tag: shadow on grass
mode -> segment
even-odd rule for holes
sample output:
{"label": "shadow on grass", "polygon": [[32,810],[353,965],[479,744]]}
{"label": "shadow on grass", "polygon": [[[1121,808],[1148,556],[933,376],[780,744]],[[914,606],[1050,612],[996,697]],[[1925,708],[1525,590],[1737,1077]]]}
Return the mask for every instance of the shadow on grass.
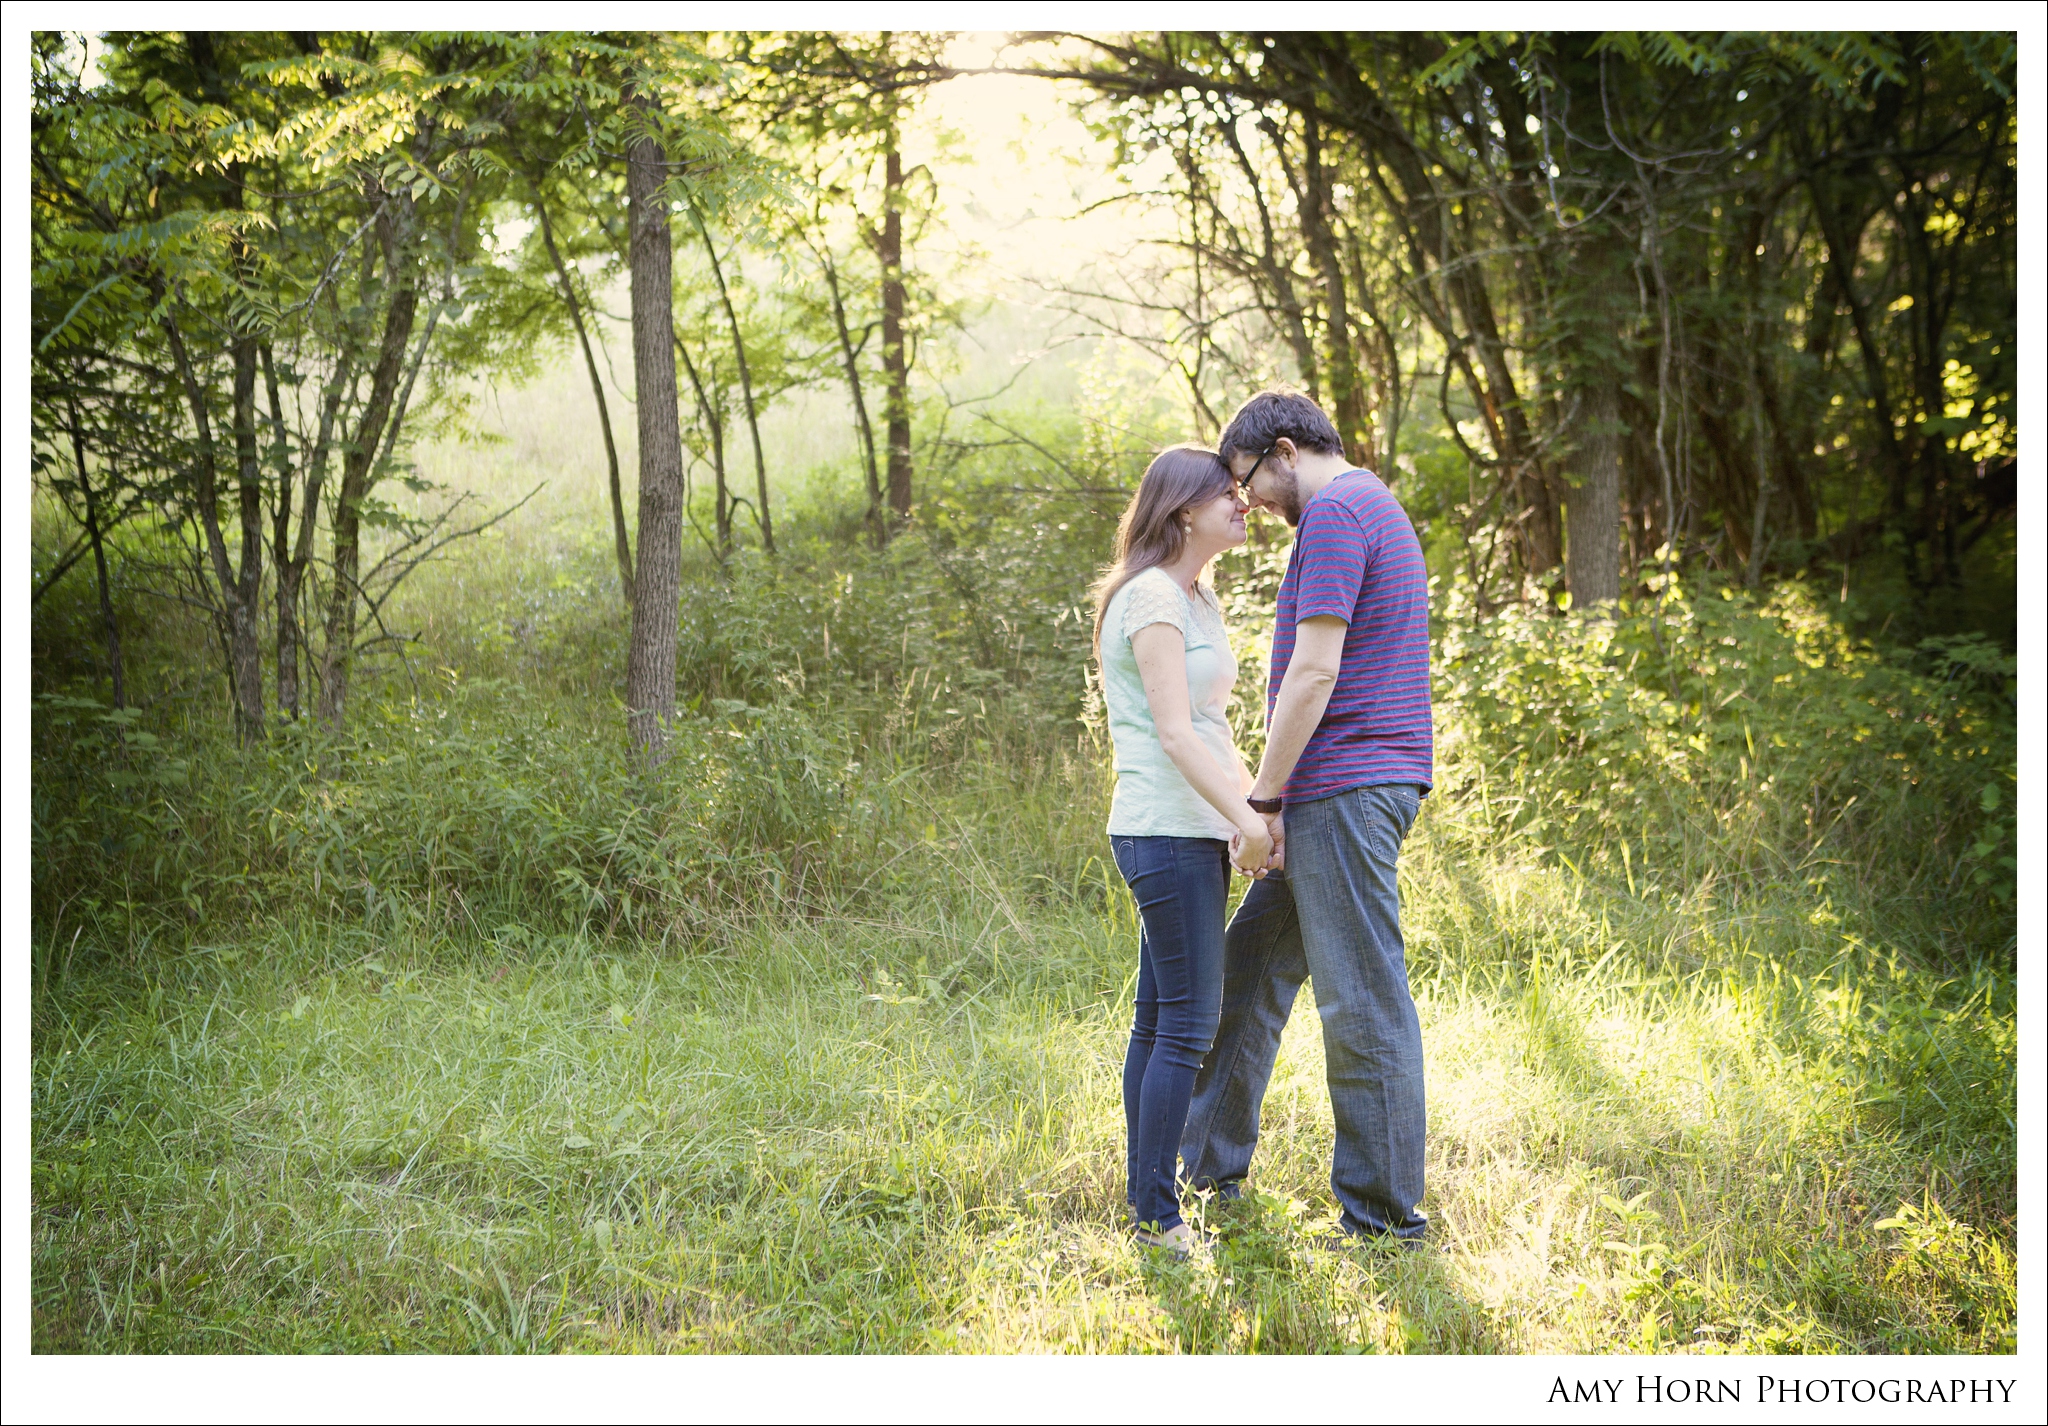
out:
{"label": "shadow on grass", "polygon": [[1509,1349],[1494,1332],[1488,1313],[1461,1293],[1439,1250],[1360,1242],[1331,1247],[1329,1230],[1307,1218],[1301,1202],[1254,1190],[1234,1204],[1203,1203],[1193,1220],[1214,1235],[1209,1245],[1185,1261],[1154,1252],[1145,1263],[1144,1278],[1181,1351],[1188,1353],[1304,1354],[1498,1353]]}

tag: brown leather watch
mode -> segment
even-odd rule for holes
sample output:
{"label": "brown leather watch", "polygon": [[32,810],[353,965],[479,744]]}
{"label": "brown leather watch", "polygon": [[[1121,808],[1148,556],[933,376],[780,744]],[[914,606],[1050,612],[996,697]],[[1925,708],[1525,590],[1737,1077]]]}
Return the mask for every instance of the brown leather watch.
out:
{"label": "brown leather watch", "polygon": [[1263,799],[1247,797],[1247,803],[1255,811],[1263,815],[1271,815],[1281,812],[1284,804],[1284,798]]}

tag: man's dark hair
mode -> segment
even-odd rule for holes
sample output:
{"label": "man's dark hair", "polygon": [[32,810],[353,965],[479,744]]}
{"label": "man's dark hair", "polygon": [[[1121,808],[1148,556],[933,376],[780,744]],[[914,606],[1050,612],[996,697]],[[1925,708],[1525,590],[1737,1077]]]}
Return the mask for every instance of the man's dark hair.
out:
{"label": "man's dark hair", "polygon": [[1282,437],[1293,443],[1297,449],[1344,456],[1341,438],[1332,421],[1316,403],[1300,393],[1281,390],[1266,390],[1252,396],[1236,411],[1217,444],[1218,455],[1227,463],[1239,452],[1256,456],[1270,449]]}

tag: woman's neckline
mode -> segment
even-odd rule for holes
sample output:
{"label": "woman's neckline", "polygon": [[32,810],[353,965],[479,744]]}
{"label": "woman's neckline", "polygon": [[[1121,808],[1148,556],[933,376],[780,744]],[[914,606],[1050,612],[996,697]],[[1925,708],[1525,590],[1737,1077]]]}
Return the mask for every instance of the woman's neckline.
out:
{"label": "woman's neckline", "polygon": [[1178,589],[1192,600],[1198,597],[1202,586],[1199,571],[1192,584],[1184,584],[1176,578],[1163,566],[1156,565],[1152,567],[1157,570],[1164,576]]}

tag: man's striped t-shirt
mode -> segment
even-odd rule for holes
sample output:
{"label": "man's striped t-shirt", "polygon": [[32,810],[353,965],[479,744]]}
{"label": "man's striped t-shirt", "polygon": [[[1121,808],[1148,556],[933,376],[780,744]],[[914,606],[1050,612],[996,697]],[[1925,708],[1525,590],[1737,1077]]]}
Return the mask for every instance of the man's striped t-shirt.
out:
{"label": "man's striped t-shirt", "polygon": [[1336,616],[1348,624],[1340,669],[1326,710],[1283,790],[1288,802],[1311,800],[1367,785],[1397,783],[1433,786],[1433,734],[1430,695],[1427,571],[1420,544],[1405,511],[1380,479],[1370,471],[1354,470],[1332,479],[1303,509],[1286,574],[1278,593],[1268,699],[1268,724],[1295,645],[1297,623],[1313,616]]}

